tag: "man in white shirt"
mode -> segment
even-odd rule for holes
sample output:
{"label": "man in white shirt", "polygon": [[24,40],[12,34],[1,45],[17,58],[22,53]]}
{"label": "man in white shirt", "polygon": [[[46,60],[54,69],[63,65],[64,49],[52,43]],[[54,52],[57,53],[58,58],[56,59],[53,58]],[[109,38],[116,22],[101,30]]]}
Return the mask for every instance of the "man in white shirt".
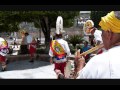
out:
{"label": "man in white shirt", "polygon": [[27,38],[27,44],[30,44],[32,41],[33,37],[30,35],[28,34],[30,33],[25,33],[25,34]]}
{"label": "man in white shirt", "polygon": [[58,77],[58,79],[64,79],[64,69],[66,65],[67,60],[66,57],[67,56],[71,55],[69,47],[67,42],[64,40],[62,38],[63,22],[63,20],[61,16],[58,16],[56,23],[56,31],[55,40],[52,41],[50,47],[49,53],[50,57],[50,62],[53,63],[53,56],[54,58],[54,62],[55,66],[54,70]]}
{"label": "man in white shirt", "polygon": [[[32,43],[33,37],[30,35],[29,34],[27,31],[25,34],[27,41],[27,47],[30,55],[30,44]],[[34,62],[33,57],[30,56],[31,60],[28,62]]]}
{"label": "man in white shirt", "polygon": [[102,31],[97,29],[98,28],[93,27],[89,29],[92,29],[90,30],[92,35],[94,35],[94,40],[95,38],[96,45],[102,44],[103,43],[101,35],[102,33]]}
{"label": "man in white shirt", "polygon": [[[104,46],[107,51],[102,53],[102,54],[97,55],[90,59],[89,61],[82,70],[79,71],[79,76],[76,78],[81,79],[120,79],[120,59],[119,61],[120,55],[120,16],[119,18],[120,14],[120,11],[113,11],[109,13],[106,16],[102,17],[100,22],[99,25],[101,26],[102,32],[102,38]],[[84,58],[80,58],[80,60],[84,60]]]}
{"label": "man in white shirt", "polygon": [[[102,33],[102,31],[97,29],[98,28],[93,27],[91,28],[89,28],[91,33],[94,37],[95,45],[99,45],[103,43],[101,35]],[[100,54],[106,50],[103,48],[98,50],[97,49],[96,54]]]}

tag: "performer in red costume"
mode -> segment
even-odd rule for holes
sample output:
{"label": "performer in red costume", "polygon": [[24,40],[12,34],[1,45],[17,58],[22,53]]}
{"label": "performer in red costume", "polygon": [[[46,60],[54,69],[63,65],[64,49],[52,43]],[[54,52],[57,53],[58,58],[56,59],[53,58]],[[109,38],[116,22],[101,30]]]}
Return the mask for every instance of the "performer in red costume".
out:
{"label": "performer in red costume", "polygon": [[2,65],[2,71],[5,71],[7,67],[6,62],[6,56],[9,51],[8,50],[8,44],[6,40],[4,38],[0,37],[0,62]]}

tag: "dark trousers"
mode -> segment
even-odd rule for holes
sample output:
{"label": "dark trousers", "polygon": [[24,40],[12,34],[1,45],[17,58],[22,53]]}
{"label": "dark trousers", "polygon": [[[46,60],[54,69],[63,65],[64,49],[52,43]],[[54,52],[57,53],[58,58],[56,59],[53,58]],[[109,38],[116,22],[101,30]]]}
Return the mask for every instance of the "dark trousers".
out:
{"label": "dark trousers", "polygon": [[20,50],[22,55],[23,54],[29,54],[29,52],[27,46],[28,45],[21,45]]}

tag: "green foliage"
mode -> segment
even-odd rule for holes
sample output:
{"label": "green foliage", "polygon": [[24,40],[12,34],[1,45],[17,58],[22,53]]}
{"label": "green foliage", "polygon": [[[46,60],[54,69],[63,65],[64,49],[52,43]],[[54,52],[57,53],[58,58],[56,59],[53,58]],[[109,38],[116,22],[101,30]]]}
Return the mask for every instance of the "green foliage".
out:
{"label": "green foliage", "polygon": [[76,51],[74,46],[69,44],[69,46],[71,54],[74,54],[75,52]]}
{"label": "green foliage", "polygon": [[83,47],[80,45],[81,44],[77,45],[76,46],[77,49],[81,49]]}
{"label": "green foliage", "polygon": [[78,51],[78,49],[82,49],[83,47],[83,45],[79,44],[75,46],[77,47],[72,46],[74,45],[69,44],[69,46],[71,54],[75,54],[77,48]]}
{"label": "green foliage", "polygon": [[64,27],[67,27],[72,26],[72,20],[73,20],[75,16],[79,15],[79,11],[0,11],[0,27],[1,31],[8,31],[13,32],[11,31],[16,31],[20,28],[18,28],[19,23],[25,21],[30,22],[34,22],[36,27],[39,28],[40,28],[40,19],[44,16],[46,16],[50,18],[50,21],[51,27],[55,27],[56,26],[56,22],[57,16],[61,15],[63,17],[64,23]]}
{"label": "green foliage", "polygon": [[[45,37],[45,43],[50,41],[50,28],[53,27],[55,28],[56,26],[56,20],[58,16],[62,16],[63,18],[64,23],[63,24],[64,27],[71,27],[73,24],[74,17],[79,15],[79,11],[0,11],[0,30],[3,31],[9,32],[18,31],[19,29],[18,27],[19,23],[24,22],[22,21],[29,22],[34,22],[36,28],[39,28],[40,31],[41,30],[42,30]],[[49,19],[47,20],[46,21],[45,18],[44,19],[44,20],[41,20],[42,19],[44,18],[42,17],[45,17]],[[48,48],[46,48],[46,53],[48,50]],[[43,22],[45,21],[46,23]],[[40,29],[41,28],[42,26],[42,29]]]}
{"label": "green foliage", "polygon": [[67,39],[68,43],[71,43],[75,48],[76,44],[78,44],[82,43],[83,39],[83,37],[79,35],[72,35]]}
{"label": "green foliage", "polygon": [[73,19],[68,19],[70,20],[64,20],[65,23],[64,24],[65,27],[69,27],[73,26]]}
{"label": "green foliage", "polygon": [[111,12],[109,11],[91,11],[91,17],[90,15],[91,19],[92,20],[93,20],[95,27],[99,28],[99,23],[101,19],[101,17],[102,17],[106,15],[107,15],[108,12]]}
{"label": "green foliage", "polygon": [[15,11],[0,11],[0,27],[1,31],[4,31],[8,32],[17,31],[18,30],[18,26],[20,19],[19,20],[20,16],[19,18],[19,12]]}

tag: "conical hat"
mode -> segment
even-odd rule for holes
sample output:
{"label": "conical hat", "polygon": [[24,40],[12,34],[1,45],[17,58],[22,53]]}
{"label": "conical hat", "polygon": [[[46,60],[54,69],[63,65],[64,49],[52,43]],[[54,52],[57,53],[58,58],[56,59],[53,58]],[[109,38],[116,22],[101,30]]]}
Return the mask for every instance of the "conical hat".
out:
{"label": "conical hat", "polygon": [[21,33],[19,34],[25,34],[27,31],[28,30],[22,29],[18,31]]}
{"label": "conical hat", "polygon": [[61,34],[66,31],[63,30],[63,18],[60,16],[57,17],[56,26],[56,34]]}
{"label": "conical hat", "polygon": [[92,20],[88,20],[84,23],[83,30],[85,35],[91,35],[90,29],[88,29],[94,27],[94,22]]}

